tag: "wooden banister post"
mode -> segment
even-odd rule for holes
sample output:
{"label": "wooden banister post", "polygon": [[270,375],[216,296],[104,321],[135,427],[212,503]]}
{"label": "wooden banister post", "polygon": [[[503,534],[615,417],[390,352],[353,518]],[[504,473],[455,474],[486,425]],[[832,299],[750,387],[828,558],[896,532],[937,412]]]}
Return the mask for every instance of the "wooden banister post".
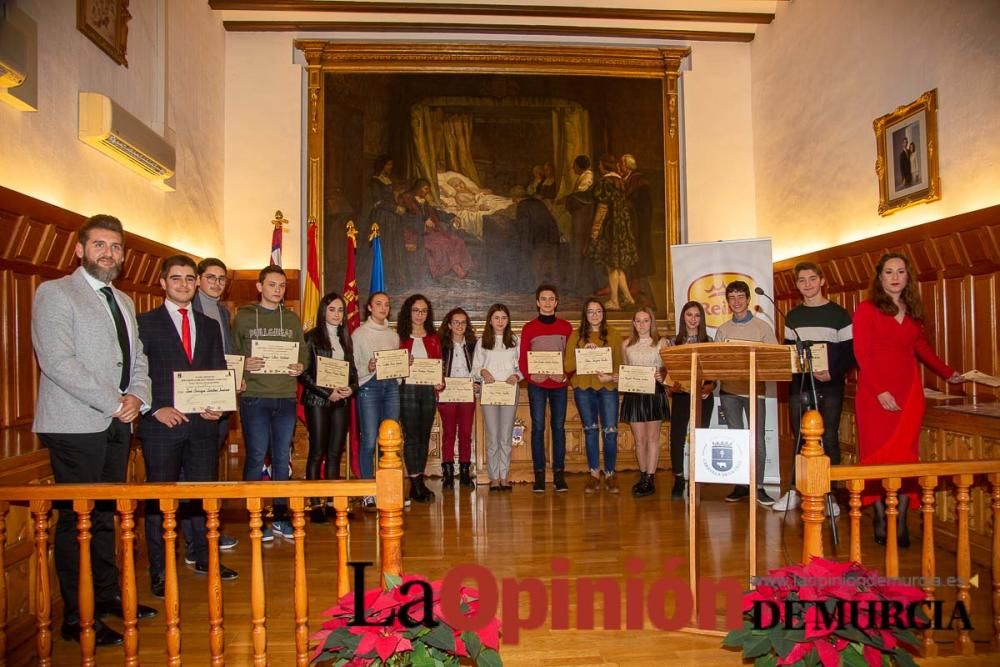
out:
{"label": "wooden banister post", "polygon": [[307,667],[309,661],[308,638],[308,595],[305,553],[305,539],[306,535],[305,526],[305,498],[299,497],[289,498],[294,539],[293,611],[294,612],[296,663],[297,667]]}
{"label": "wooden banister post", "polygon": [[889,577],[899,577],[898,545],[898,536],[900,528],[898,524],[899,514],[899,502],[898,493],[902,485],[902,478],[890,478],[881,480],[886,493],[885,497],[886,531],[885,575]]}
{"label": "wooden banister post", "polygon": [[262,549],[263,503],[261,498],[248,498],[246,502],[249,513],[251,560],[251,640],[253,648],[253,663],[255,667],[263,667],[267,664],[266,645],[266,597],[264,591],[264,578],[262,560]]}
{"label": "wooden banister post", "polygon": [[[922,489],[921,504],[922,528],[923,533],[921,566],[922,588],[925,594],[925,600],[931,605],[935,598],[935,564],[933,518],[935,510],[935,490],[938,480],[937,476],[925,476],[918,479]],[[933,629],[927,629],[923,631],[921,640],[924,657],[932,657],[937,655],[937,645],[933,638]]]}
{"label": "wooden banister post", "polygon": [[117,509],[121,516],[120,522],[122,547],[121,552],[122,565],[120,574],[124,630],[123,635],[124,639],[123,643],[125,656],[124,664],[128,667],[137,667],[139,663],[139,643],[137,610],[138,600],[136,581],[134,543],[136,538],[134,517],[137,503],[135,499],[119,498],[117,502]]}
{"label": "wooden banister post", "polygon": [[30,511],[34,514],[36,573],[36,643],[38,666],[50,667],[52,663],[51,653],[52,647],[51,624],[51,587],[49,573],[48,545],[49,541],[49,513],[52,502],[43,500],[30,501]]}
{"label": "wooden banister post", "polygon": [[165,647],[168,667],[179,667],[181,663],[181,644],[179,592],[177,574],[176,538],[178,499],[161,499],[159,503],[163,518],[162,525],[163,529],[165,593],[164,604],[166,631],[165,636]]}
{"label": "wooden banister post", "polygon": [[[953,476],[953,481],[956,487],[956,505],[955,516],[957,532],[956,575],[959,581],[956,592],[956,601],[964,604],[967,613],[971,616],[971,601],[970,588],[971,566],[970,531],[970,488],[973,482],[973,474],[961,474]],[[955,647],[960,655],[972,655],[975,650],[969,630],[965,629],[960,626],[955,641]]]}
{"label": "wooden banister post", "polygon": [[860,533],[860,523],[862,503],[861,494],[865,486],[865,480],[854,479],[846,481],[846,486],[849,492],[850,542],[850,557],[852,562],[862,563],[862,555]]}
{"label": "wooden banister post", "polygon": [[349,524],[348,513],[348,497],[338,496],[333,499],[336,516],[336,534],[338,558],[337,563],[337,591],[338,599],[350,592],[350,581],[347,562],[349,558],[348,547]]}
{"label": "wooden banister post", "polygon": [[376,476],[376,503],[379,513],[382,585],[385,586],[385,574],[399,575],[402,570],[402,559],[401,542],[403,534],[403,500],[402,496],[403,484],[402,462],[400,455],[402,440],[400,425],[394,420],[383,420],[379,430],[379,444],[381,455]]}
{"label": "wooden banister post", "polygon": [[802,506],[803,535],[802,562],[806,563],[813,557],[823,557],[822,531],[825,512],[825,495],[830,492],[830,460],[824,453],[821,443],[821,438],[824,431],[822,417],[817,410],[808,410],[803,416],[800,430],[805,443],[795,461],[796,486],[803,499]]}
{"label": "wooden banister post", "polygon": [[214,667],[220,667],[225,663],[224,652],[224,640],[223,597],[220,572],[219,541],[219,535],[221,500],[217,498],[203,499],[203,506],[206,516],[206,538],[208,545],[208,601],[210,664]]}
{"label": "wooden banister post", "polygon": [[94,501],[83,499],[75,499],[72,504],[77,516],[77,539],[79,547],[78,609],[80,628],[81,666],[93,667],[96,663],[96,634],[94,628],[95,603],[94,596],[92,563],[91,559],[92,527],[91,514],[94,507]]}

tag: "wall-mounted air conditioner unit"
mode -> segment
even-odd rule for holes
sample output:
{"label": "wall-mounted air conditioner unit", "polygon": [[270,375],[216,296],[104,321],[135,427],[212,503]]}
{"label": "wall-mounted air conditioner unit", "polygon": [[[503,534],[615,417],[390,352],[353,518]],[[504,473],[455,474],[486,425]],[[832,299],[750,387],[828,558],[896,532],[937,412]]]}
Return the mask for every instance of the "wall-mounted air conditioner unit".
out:
{"label": "wall-mounted air conditioner unit", "polygon": [[21,111],[37,111],[37,26],[26,14],[0,1],[0,31],[0,101],[10,105]]}
{"label": "wall-mounted air conditioner unit", "polygon": [[99,93],[81,92],[79,96],[79,139],[149,180],[157,187],[165,191],[174,191],[172,185],[166,182],[174,175],[176,160],[175,149],[151,129],[108,97]]}

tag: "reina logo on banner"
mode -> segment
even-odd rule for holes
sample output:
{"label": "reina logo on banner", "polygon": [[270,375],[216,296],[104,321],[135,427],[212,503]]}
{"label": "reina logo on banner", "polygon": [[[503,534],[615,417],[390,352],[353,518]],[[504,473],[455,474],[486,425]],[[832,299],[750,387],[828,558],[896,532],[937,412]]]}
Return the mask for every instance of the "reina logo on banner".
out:
{"label": "reina logo on banner", "polygon": [[694,480],[699,483],[738,484],[749,484],[749,455],[750,439],[748,430],[713,429],[695,429],[695,463]]}
{"label": "reina logo on banner", "polygon": [[715,329],[731,317],[731,312],[726,301],[725,292],[726,285],[734,281],[741,280],[748,284],[751,295],[751,310],[753,310],[753,297],[757,283],[752,277],[741,273],[712,273],[698,277],[690,283],[687,292],[688,300],[701,302],[706,312],[706,327]]}

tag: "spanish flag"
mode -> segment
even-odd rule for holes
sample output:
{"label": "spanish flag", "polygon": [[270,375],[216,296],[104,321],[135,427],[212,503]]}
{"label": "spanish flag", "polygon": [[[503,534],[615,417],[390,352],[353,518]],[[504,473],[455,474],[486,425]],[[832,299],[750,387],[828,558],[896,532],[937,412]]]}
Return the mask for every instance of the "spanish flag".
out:
{"label": "spanish flag", "polygon": [[308,331],[320,324],[315,320],[320,298],[317,240],[318,226],[315,219],[311,218],[308,223],[307,232],[307,271],[302,304],[302,314],[303,330]]}

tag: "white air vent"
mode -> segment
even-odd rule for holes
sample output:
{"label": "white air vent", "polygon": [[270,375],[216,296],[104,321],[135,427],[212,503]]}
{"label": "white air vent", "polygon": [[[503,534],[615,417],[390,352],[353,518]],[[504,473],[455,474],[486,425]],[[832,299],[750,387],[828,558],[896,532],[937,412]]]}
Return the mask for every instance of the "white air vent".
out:
{"label": "white air vent", "polygon": [[108,97],[99,93],[81,92],[79,96],[79,138],[83,141],[152,182],[156,186],[166,191],[174,191],[166,181],[174,175],[176,160],[175,149],[151,129]]}

